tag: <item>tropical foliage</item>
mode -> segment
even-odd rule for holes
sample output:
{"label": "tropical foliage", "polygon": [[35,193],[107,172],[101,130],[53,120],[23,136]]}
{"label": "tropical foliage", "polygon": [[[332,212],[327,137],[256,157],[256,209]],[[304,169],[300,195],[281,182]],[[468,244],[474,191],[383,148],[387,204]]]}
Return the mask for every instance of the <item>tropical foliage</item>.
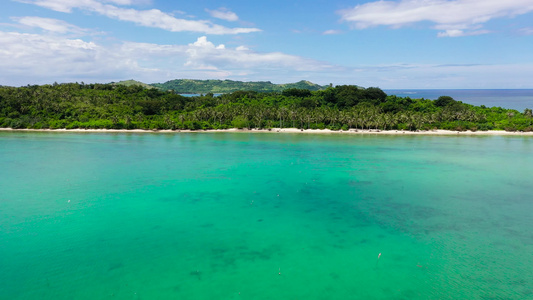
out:
{"label": "tropical foliage", "polygon": [[259,82],[247,82],[227,80],[203,80],[178,79],[150,85],[165,91],[171,90],[177,93],[186,94],[226,93],[244,90],[260,92],[281,92],[286,89],[292,88],[305,89],[313,91],[321,90],[326,88],[326,86],[322,86],[303,80],[296,83],[282,84],[274,84],[269,81]]}
{"label": "tropical foliage", "polygon": [[474,106],[457,101],[446,95],[435,100],[404,98],[386,94],[379,88],[366,88],[344,85],[313,91],[306,89],[293,88],[278,92],[263,93],[252,91],[239,91],[215,96],[211,93],[194,97],[186,97],[172,92],[132,85],[68,83],[51,85],[16,87],[0,87],[0,127],[40,129],[44,128],[139,129],[189,129],[266,128],[293,127],[304,129],[328,129],[426,130],[437,129],[460,130],[487,130],[532,131],[532,110],[527,108],[524,112],[496,107]]}

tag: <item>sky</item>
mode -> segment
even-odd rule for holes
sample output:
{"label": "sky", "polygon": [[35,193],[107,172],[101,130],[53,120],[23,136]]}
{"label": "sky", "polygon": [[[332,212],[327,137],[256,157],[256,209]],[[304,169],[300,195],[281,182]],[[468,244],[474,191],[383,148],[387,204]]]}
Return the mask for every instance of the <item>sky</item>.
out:
{"label": "sky", "polygon": [[159,0],[0,0],[0,85],[16,86],[70,82],[101,83],[131,79],[149,83],[164,82],[175,79],[222,79],[287,83],[305,80],[320,84],[349,84],[387,89],[452,89],[533,88],[533,0],[392,0],[388,1],[332,0],[269,0],[261,1],[227,0],[197,0],[181,1]]}

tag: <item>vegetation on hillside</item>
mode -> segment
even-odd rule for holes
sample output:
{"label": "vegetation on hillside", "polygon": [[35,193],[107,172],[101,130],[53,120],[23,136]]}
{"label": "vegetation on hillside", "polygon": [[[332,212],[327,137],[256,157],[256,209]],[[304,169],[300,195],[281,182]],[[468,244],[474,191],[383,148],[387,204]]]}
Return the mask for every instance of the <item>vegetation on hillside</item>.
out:
{"label": "vegetation on hillside", "polygon": [[41,129],[45,128],[138,129],[191,129],[270,128],[289,127],[322,129],[327,128],[335,130],[344,129],[415,130],[446,129],[451,130],[489,130],[532,131],[532,110],[527,108],[524,112],[496,107],[474,106],[457,101],[445,95],[435,100],[417,99],[387,95],[379,88],[364,88],[347,85],[332,87],[317,91],[295,88],[287,89],[281,92],[260,93],[255,91],[238,91],[217,96],[211,93],[195,97],[185,97],[172,92],[132,85],[70,83],[38,86],[12,87],[0,87],[0,127]]}
{"label": "vegetation on hillside", "polygon": [[127,80],[116,82],[112,82],[111,84],[117,85],[132,86],[139,86],[150,89],[151,88],[157,88],[151,85],[138,81],[131,79],[132,80]]}
{"label": "vegetation on hillside", "polygon": [[286,89],[292,88],[303,89],[314,91],[325,89],[326,87],[303,80],[296,83],[282,84],[274,84],[269,81],[261,82],[247,82],[227,80],[203,80],[177,79],[161,83],[155,83],[150,85],[165,91],[171,90],[180,94],[185,94],[230,93],[243,90],[261,92],[281,92]]}

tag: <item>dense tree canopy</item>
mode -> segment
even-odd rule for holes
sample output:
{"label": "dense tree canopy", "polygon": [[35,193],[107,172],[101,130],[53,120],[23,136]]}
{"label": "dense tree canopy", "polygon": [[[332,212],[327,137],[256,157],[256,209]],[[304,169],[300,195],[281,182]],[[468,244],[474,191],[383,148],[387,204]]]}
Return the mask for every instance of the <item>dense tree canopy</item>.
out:
{"label": "dense tree canopy", "polygon": [[[150,84],[150,86],[163,90],[171,90],[178,93],[190,93],[194,94],[201,93],[229,93],[241,90],[251,90],[259,92],[281,92],[287,89],[296,89],[316,91],[324,89],[326,87],[303,80],[295,83],[279,84],[274,84],[269,81],[247,82],[228,80],[204,80],[182,79],[176,79],[161,83]],[[118,84],[130,85],[132,81],[126,81],[124,82],[119,82]]]}
{"label": "dense tree canopy", "polygon": [[297,88],[292,88],[279,92],[238,91],[217,96],[210,94],[186,98],[173,92],[131,85],[69,83],[38,86],[32,85],[21,87],[0,87],[0,127],[23,128],[55,128],[179,129],[273,128],[286,127],[332,129],[428,130],[433,129],[466,130],[532,130],[532,114],[529,108],[523,112],[497,107],[474,106],[457,101],[447,96],[440,97],[436,100],[404,98],[386,94],[378,87],[364,88],[346,85],[315,91]]}
{"label": "dense tree canopy", "polygon": [[435,101],[435,105],[439,107],[442,107],[454,104],[456,102],[452,97],[448,96],[441,96],[436,100]]}

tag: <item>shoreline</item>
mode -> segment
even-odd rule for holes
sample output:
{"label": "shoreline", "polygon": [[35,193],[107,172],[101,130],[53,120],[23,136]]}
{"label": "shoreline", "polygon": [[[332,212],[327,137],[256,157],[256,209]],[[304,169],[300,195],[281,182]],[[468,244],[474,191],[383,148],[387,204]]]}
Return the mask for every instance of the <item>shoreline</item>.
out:
{"label": "shoreline", "polygon": [[361,134],[384,135],[457,135],[478,135],[501,136],[533,136],[533,132],[518,132],[498,131],[494,130],[488,131],[457,131],[443,130],[417,131],[389,130],[383,130],[373,129],[369,130],[351,129],[346,131],[342,130],[336,131],[328,129],[308,129],[286,128],[256,129],[221,129],[199,130],[168,130],[120,129],[22,129],[0,128],[0,131],[17,132],[66,132],[81,133],[85,132],[90,133],[196,133],[231,132],[246,132],[269,133],[283,133],[328,134]]}

